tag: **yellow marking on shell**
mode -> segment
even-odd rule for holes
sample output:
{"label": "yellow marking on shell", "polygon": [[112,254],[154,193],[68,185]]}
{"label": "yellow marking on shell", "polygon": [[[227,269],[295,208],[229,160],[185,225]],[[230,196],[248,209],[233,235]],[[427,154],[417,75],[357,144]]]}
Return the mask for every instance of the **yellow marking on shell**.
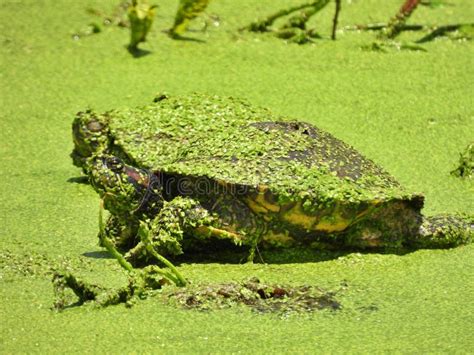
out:
{"label": "yellow marking on shell", "polygon": [[[325,217],[321,217],[316,213],[312,215],[305,212],[302,207],[302,202],[300,201],[291,208],[281,213],[282,206],[273,204],[269,202],[265,199],[265,193],[268,188],[263,185],[257,187],[258,194],[254,198],[248,197],[245,200],[250,209],[256,213],[263,214],[265,218],[269,212],[280,213],[281,218],[290,224],[299,226],[309,231],[340,232],[348,228],[351,224],[373,211],[376,206],[383,202],[379,200],[373,200],[368,208],[350,217],[343,217],[341,211],[344,210],[344,205],[339,205],[333,209],[329,216]],[[267,222],[272,217],[267,217]]]}
{"label": "yellow marking on shell", "polygon": [[264,242],[272,246],[283,247],[287,247],[291,246],[294,242],[294,238],[293,238],[289,235],[288,231],[281,232],[277,232],[270,230],[263,237],[263,242]]}
{"label": "yellow marking on shell", "polygon": [[298,225],[308,230],[330,232],[340,232],[344,230],[353,222],[355,218],[346,218],[342,216],[341,210],[343,210],[345,206],[338,206],[332,210],[330,216],[325,217],[321,217],[317,214],[309,215],[303,211],[301,202],[298,202],[294,207],[289,210],[283,215],[283,219],[291,224]]}
{"label": "yellow marking on shell", "polygon": [[344,208],[344,205],[339,204],[333,211],[330,216],[326,217],[322,217],[321,219],[315,227],[315,230],[330,232],[340,232],[345,230],[352,224],[373,212],[376,207],[383,202],[380,200],[373,200],[370,206],[364,210],[356,214],[352,217],[343,217],[341,212]]}
{"label": "yellow marking on shell", "polygon": [[285,221],[294,225],[298,225],[308,230],[313,230],[313,227],[318,220],[318,216],[310,216],[304,212],[301,205],[301,201],[299,201],[294,207],[285,212],[282,217]]}
{"label": "yellow marking on shell", "polygon": [[249,208],[255,213],[259,214],[262,213],[264,214],[268,212],[268,209],[261,205],[257,203],[254,199],[248,197],[244,199]]}
{"label": "yellow marking on shell", "polygon": [[258,194],[254,200],[256,200],[254,201],[268,210],[274,212],[279,212],[280,210],[280,206],[275,204],[270,203],[270,202],[265,199],[265,191],[263,191]]}
{"label": "yellow marking on shell", "polygon": [[331,232],[339,232],[344,230],[351,224],[352,220],[348,220],[337,214],[335,214],[328,218],[321,218],[321,220],[315,226],[315,230]]}
{"label": "yellow marking on shell", "polygon": [[258,185],[256,189],[257,193],[255,197],[246,197],[245,200],[247,204],[252,211],[256,213],[261,213],[265,214],[269,212],[280,212],[280,206],[276,204],[271,203],[265,199],[265,194],[269,187],[265,185]]}

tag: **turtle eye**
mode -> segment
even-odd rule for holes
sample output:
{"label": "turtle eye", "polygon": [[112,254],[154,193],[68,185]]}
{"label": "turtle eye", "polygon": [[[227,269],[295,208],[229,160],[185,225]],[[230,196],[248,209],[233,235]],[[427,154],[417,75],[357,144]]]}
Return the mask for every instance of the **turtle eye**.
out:
{"label": "turtle eye", "polygon": [[123,168],[123,164],[121,160],[119,158],[113,157],[109,157],[106,162],[106,166],[110,169],[115,172],[121,172]]}

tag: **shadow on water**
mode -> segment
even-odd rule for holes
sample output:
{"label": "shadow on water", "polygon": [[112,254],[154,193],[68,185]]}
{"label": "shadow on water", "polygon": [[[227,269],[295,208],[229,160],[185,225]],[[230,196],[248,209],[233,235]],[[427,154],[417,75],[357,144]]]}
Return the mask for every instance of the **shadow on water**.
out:
{"label": "shadow on water", "polygon": [[[283,249],[273,249],[257,250],[255,254],[254,264],[281,264],[304,263],[314,263],[332,260],[351,253],[352,251],[347,250],[339,251],[324,251],[305,248],[287,248]],[[226,244],[215,243],[212,245],[208,245],[204,248],[202,247],[185,250],[185,254],[172,258],[173,262],[177,264],[185,263],[206,264],[214,263],[231,264],[239,264],[246,263],[250,249]]]}
{"label": "shadow on water", "polygon": [[420,44],[432,41],[440,37],[446,36],[450,33],[460,31],[459,37],[466,39],[472,39],[472,33],[474,29],[474,23],[467,24],[459,24],[440,26],[431,31],[430,33],[415,42]]}
{"label": "shadow on water", "polygon": [[79,176],[77,177],[72,177],[68,179],[67,180],[68,183],[85,184],[89,184],[89,178],[86,176]]}
{"label": "shadow on water", "polygon": [[[364,254],[378,254],[405,255],[417,250],[371,250],[351,249],[329,250],[322,250],[300,247],[292,248],[279,248],[259,250],[255,253],[254,264],[291,264],[316,263],[334,260],[348,255],[353,253]],[[184,248],[184,254],[172,257],[167,257],[174,265],[187,264],[246,264],[249,253],[249,248],[236,246],[225,241],[214,241],[202,245]],[[96,251],[86,252],[81,255],[97,259],[112,259],[113,257],[105,250],[101,251]],[[136,261],[136,267],[142,267],[148,264],[150,260],[145,262]]]}
{"label": "shadow on water", "polygon": [[[172,257],[166,257],[176,265],[185,264],[213,264],[217,263],[222,264],[241,264],[246,263],[249,252],[248,248],[233,246],[212,245],[205,248],[199,248],[185,249],[184,254]],[[259,251],[255,253],[254,264],[282,264],[305,263],[314,263],[332,260],[351,253],[352,251],[347,250],[343,251],[320,251],[303,248],[292,248],[288,249],[278,249]],[[113,256],[109,254],[105,249],[101,251],[94,251],[84,252],[82,255],[89,258],[98,259],[113,259]],[[136,266],[141,267],[146,265],[149,261],[145,263],[138,261]]]}
{"label": "shadow on water", "polygon": [[[354,253],[365,254],[378,254],[403,255],[408,254],[417,250],[405,249],[372,249],[368,250],[353,248],[336,247],[333,249],[319,249],[300,246],[301,247],[283,248],[261,248],[256,251],[254,261],[255,265],[263,263],[270,264],[316,263],[320,262],[329,261]],[[172,262],[178,264],[185,263],[208,264],[208,263],[237,264],[246,263],[249,252],[249,247],[237,246],[230,242],[223,240],[213,240],[206,243],[201,240],[199,245],[188,246],[184,245],[184,254],[171,258]]]}
{"label": "shadow on water", "polygon": [[152,52],[148,50],[144,50],[136,47],[127,46],[127,51],[135,58],[140,58],[148,55],[152,53]]}
{"label": "shadow on water", "polygon": [[174,40],[183,41],[193,42],[198,43],[205,43],[207,42],[203,40],[190,37],[180,36],[176,36],[178,37],[173,37]]}
{"label": "shadow on water", "polygon": [[191,37],[184,36],[175,34],[174,35],[170,34],[168,30],[162,32],[169,34],[168,35],[171,39],[179,41],[183,41],[199,43],[206,43],[206,41],[204,40]]}

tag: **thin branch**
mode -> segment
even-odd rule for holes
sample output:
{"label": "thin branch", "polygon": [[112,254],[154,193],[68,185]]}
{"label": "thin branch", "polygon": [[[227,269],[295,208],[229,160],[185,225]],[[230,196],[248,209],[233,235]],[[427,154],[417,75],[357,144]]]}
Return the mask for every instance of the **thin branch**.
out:
{"label": "thin branch", "polygon": [[247,30],[253,32],[264,32],[268,31],[268,27],[272,25],[276,20],[280,18],[288,15],[294,12],[318,5],[322,1],[326,0],[317,0],[311,2],[295,6],[285,9],[279,11],[261,20],[254,22],[240,30]]}
{"label": "thin branch", "polygon": [[338,20],[339,15],[341,7],[341,0],[335,0],[336,5],[335,12],[333,20],[332,34],[331,37],[332,40],[336,40],[336,35]]}
{"label": "thin branch", "polygon": [[406,0],[395,17],[391,19],[388,26],[384,32],[382,36],[388,39],[393,39],[400,33],[402,28],[405,24],[408,19],[412,14],[419,4],[421,0]]}

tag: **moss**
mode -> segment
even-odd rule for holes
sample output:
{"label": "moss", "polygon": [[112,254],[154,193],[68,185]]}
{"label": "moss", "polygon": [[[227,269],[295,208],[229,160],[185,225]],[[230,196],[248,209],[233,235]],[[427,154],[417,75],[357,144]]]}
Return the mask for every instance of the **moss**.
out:
{"label": "moss", "polygon": [[[278,112],[305,119],[345,139],[393,173],[406,187],[427,194],[426,213],[474,211],[471,182],[450,178],[448,173],[457,164],[457,149],[472,139],[473,125],[472,112],[473,43],[441,40],[428,43],[429,53],[393,52],[383,55],[358,50],[358,45],[370,41],[373,35],[344,32],[335,43],[323,41],[316,46],[285,45],[283,41],[246,34],[236,39],[232,34],[237,27],[285,6],[281,0],[239,1],[239,12],[232,1],[212,1],[209,10],[222,18],[221,26],[195,36],[207,40],[205,44],[168,40],[160,31],[172,25],[178,1],[159,1],[159,16],[144,47],[154,53],[139,59],[132,58],[123,48],[128,42],[128,30],[105,27],[102,34],[74,41],[68,35],[93,20],[84,11],[88,5],[101,9],[111,8],[119,2],[87,1],[2,1],[3,104],[1,152],[2,164],[2,247],[17,255],[0,266],[2,353],[103,353],[118,349],[124,353],[199,353],[280,352],[375,353],[387,352],[420,353],[468,353],[472,347],[472,321],[467,312],[473,304],[474,245],[448,250],[419,251],[402,256],[374,253],[352,254],[340,259],[312,249],[261,251],[267,264],[240,265],[236,247],[223,258],[222,252],[206,249],[200,257],[187,253],[178,268],[196,284],[223,284],[257,275],[268,284],[320,286],[333,291],[345,278],[352,287],[336,297],[345,308],[337,312],[316,312],[307,320],[304,316],[281,320],[269,314],[257,316],[243,307],[203,313],[166,306],[154,296],[130,309],[120,306],[104,310],[91,310],[88,306],[69,309],[60,315],[50,311],[53,299],[50,275],[24,276],[16,262],[26,263],[37,256],[45,255],[49,266],[63,259],[74,265],[73,273],[84,280],[112,288],[127,284],[118,265],[97,247],[97,196],[88,185],[66,182],[80,173],[68,156],[71,148],[70,122],[75,112],[85,107],[106,108],[141,105],[152,98],[154,92],[164,90],[183,94],[196,91],[242,96]],[[387,6],[374,6],[375,1],[344,1],[341,26],[390,18],[400,5],[400,0],[391,0]],[[427,24],[472,22],[472,0],[460,0],[439,9],[418,13]],[[373,303],[380,309],[377,313],[359,310]],[[419,39],[419,33],[403,32],[404,39]],[[321,35],[327,34],[330,26],[322,24]],[[428,118],[435,118],[436,124],[428,124]]]}
{"label": "moss", "polygon": [[304,200],[305,209],[318,208],[322,204],[338,201],[356,202],[376,199],[387,200],[409,196],[391,176],[351,147],[326,132],[306,123],[285,120],[272,114],[267,110],[253,107],[242,101],[231,98],[212,97],[197,94],[186,97],[169,98],[144,107],[116,110],[96,116],[109,119],[110,150],[121,151],[121,155],[141,167],[168,173],[204,177],[254,188],[259,185],[267,185],[281,203]]}

